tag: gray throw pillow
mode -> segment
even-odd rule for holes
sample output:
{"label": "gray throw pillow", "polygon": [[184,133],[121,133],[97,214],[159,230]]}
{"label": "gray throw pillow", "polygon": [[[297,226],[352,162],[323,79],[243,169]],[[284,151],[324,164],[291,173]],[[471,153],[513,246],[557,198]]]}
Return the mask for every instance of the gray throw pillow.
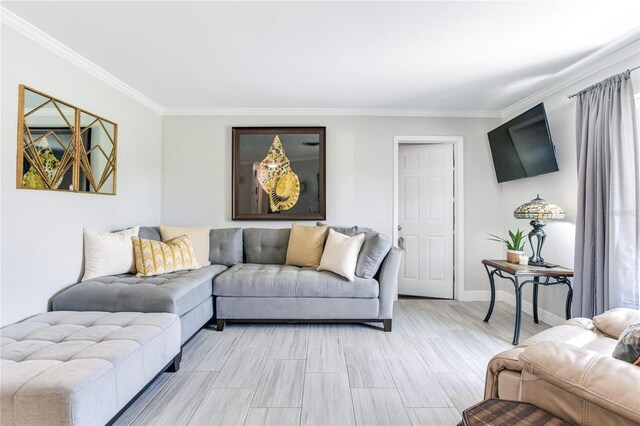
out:
{"label": "gray throw pillow", "polygon": [[636,365],[640,365],[640,321],[628,326],[620,336],[617,344],[613,352],[612,356],[617,359],[631,363]]}
{"label": "gray throw pillow", "polygon": [[[348,236],[355,236],[361,233],[371,232],[372,228],[367,227],[353,226],[348,227],[346,226],[329,226],[328,228]],[[316,226],[320,226],[327,225],[321,222],[317,222]],[[328,231],[327,234],[328,237]]]}
{"label": "gray throw pillow", "polygon": [[391,241],[389,237],[384,234],[373,232],[367,232],[365,236],[365,240],[358,258],[355,274],[362,278],[373,278],[377,272],[381,264],[391,248]]}
{"label": "gray throw pillow", "polygon": [[161,241],[161,237],[159,231],[159,227],[141,226],[140,225],[138,237],[141,238],[151,240]]}

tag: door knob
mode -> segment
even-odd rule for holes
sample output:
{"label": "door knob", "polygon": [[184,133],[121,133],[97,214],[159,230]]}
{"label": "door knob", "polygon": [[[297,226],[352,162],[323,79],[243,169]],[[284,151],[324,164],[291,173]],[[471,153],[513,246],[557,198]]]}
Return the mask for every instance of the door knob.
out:
{"label": "door knob", "polygon": [[404,246],[405,241],[404,237],[399,237],[398,240],[398,247],[403,250],[404,250],[405,247]]}

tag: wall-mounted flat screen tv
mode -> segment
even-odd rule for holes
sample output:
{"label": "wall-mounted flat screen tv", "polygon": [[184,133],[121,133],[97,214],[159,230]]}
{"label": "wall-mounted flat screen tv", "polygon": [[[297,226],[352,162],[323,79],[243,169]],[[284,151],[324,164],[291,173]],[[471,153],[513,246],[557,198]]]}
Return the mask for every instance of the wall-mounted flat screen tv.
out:
{"label": "wall-mounted flat screen tv", "polygon": [[489,142],[498,183],[559,171],[554,146],[552,142],[543,103],[542,102],[524,113],[488,133]]}

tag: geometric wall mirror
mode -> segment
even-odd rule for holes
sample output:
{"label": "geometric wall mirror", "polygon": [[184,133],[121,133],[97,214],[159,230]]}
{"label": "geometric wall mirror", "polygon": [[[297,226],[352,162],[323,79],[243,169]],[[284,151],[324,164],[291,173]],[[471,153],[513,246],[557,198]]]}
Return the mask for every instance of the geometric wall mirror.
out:
{"label": "geometric wall mirror", "polygon": [[18,115],[17,189],[36,189],[116,195],[117,148],[117,124],[113,122],[24,85],[19,85]]}

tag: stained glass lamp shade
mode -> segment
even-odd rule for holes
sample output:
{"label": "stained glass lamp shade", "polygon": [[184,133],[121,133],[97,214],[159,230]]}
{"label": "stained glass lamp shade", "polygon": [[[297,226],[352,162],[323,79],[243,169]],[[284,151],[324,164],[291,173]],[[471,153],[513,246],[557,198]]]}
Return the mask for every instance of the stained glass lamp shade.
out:
{"label": "stained glass lamp shade", "polygon": [[[565,213],[563,209],[556,205],[548,202],[538,196],[534,199],[516,208],[514,212],[514,217],[518,219],[531,219],[530,223],[533,228],[528,236],[533,254],[529,259],[529,264],[536,266],[547,266],[547,264],[541,256],[542,247],[546,238],[546,235],[543,229],[547,220],[559,220],[565,218]],[[537,239],[535,247],[533,242],[534,237]]]}

